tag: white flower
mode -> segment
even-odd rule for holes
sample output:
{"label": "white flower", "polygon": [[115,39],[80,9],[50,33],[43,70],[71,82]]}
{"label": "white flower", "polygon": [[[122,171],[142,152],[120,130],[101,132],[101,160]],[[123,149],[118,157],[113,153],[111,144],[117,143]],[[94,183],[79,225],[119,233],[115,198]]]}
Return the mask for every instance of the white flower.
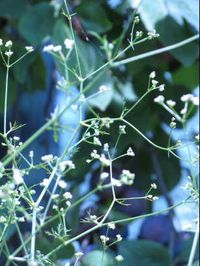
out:
{"label": "white flower", "polygon": [[33,158],[34,154],[34,151],[32,149],[29,153],[29,157],[32,158]]}
{"label": "white flower", "polygon": [[115,224],[113,222],[109,222],[108,224],[108,228],[114,230],[115,228]]}
{"label": "white flower", "polygon": [[79,258],[85,254],[81,252],[78,252],[74,254],[77,258]]}
{"label": "white flower", "polygon": [[187,112],[187,108],[185,106],[180,112],[182,115],[186,114]]}
{"label": "white flower", "polygon": [[50,44],[51,45],[44,46],[43,51],[44,52],[52,52],[54,48],[54,45]]}
{"label": "white flower", "polygon": [[44,178],[40,184],[40,185],[45,187],[49,185],[49,181],[51,181],[47,178]]}
{"label": "white flower", "polygon": [[166,102],[169,107],[174,107],[176,104],[176,102],[172,100],[167,100]]}
{"label": "white flower", "polygon": [[163,95],[161,95],[157,96],[155,99],[154,97],[154,102],[159,103],[163,103],[165,99]]}
{"label": "white flower", "polygon": [[182,96],[181,97],[181,101],[186,102],[190,101],[191,99],[192,101],[193,95],[191,94],[186,94]]}
{"label": "white flower", "polygon": [[107,172],[103,172],[102,174],[101,172],[100,178],[101,180],[105,180],[109,175]]}
{"label": "white flower", "polygon": [[60,45],[55,46],[53,48],[53,52],[60,52],[62,50],[62,46]]}
{"label": "white flower", "polygon": [[3,40],[1,38],[0,40],[0,46],[4,45],[3,44]]}
{"label": "white flower", "polygon": [[5,52],[5,54],[6,56],[10,57],[14,54],[13,53],[12,51],[9,51]]}
{"label": "white flower", "polygon": [[99,138],[95,137],[94,136],[93,141],[94,145],[102,146],[101,142],[100,142]]}
{"label": "white flower", "polygon": [[72,49],[74,45],[74,41],[71,39],[66,38],[64,41],[64,46],[65,44],[66,49]]}
{"label": "white flower", "polygon": [[150,79],[154,79],[156,76],[156,75],[155,71],[154,71],[150,73],[149,77]]}
{"label": "white flower", "polygon": [[124,259],[121,255],[117,255],[115,258],[117,262],[120,262],[124,260]]}
{"label": "white flower", "polygon": [[155,32],[157,31],[155,30],[154,28],[152,32],[148,32],[147,35],[148,35],[148,39],[151,40],[151,39],[159,37],[159,34]]}
{"label": "white flower", "polygon": [[126,130],[126,125],[120,125],[119,128],[119,133],[122,134],[126,134],[125,128]]}
{"label": "white flower", "polygon": [[64,172],[67,167],[68,167],[70,171],[70,169],[75,169],[75,167],[74,163],[70,160],[65,160],[67,161],[62,161],[59,165],[60,171],[63,172]]}
{"label": "white flower", "polygon": [[116,235],[117,241],[121,241],[122,240],[122,236],[119,234]]}
{"label": "white flower", "polygon": [[30,52],[34,51],[34,48],[31,46],[25,46],[25,50],[30,53]]}
{"label": "white flower", "polygon": [[23,181],[23,176],[22,172],[18,169],[17,168],[13,168],[13,179],[15,183],[15,184],[19,185],[23,183],[24,179]]}
{"label": "white flower", "polygon": [[11,40],[10,40],[5,43],[5,47],[11,47],[13,44]]}
{"label": "white flower", "polygon": [[101,162],[103,166],[110,166],[110,160],[106,158],[104,154],[102,154],[99,159],[100,159],[100,163]]}
{"label": "white flower", "polygon": [[121,175],[120,176],[120,182],[123,184],[128,185],[132,185],[134,181],[135,177],[135,174],[130,172],[129,170],[123,170]]}
{"label": "white flower", "polygon": [[136,31],[136,38],[141,38],[143,36],[143,32],[141,31]]}
{"label": "white flower", "polygon": [[7,220],[4,216],[0,216],[0,223],[5,223]]}
{"label": "white flower", "polygon": [[41,157],[41,160],[45,162],[52,162],[53,160],[53,155],[51,154],[47,155],[45,155]]}
{"label": "white flower", "polygon": [[152,183],[151,186],[152,189],[157,189],[157,185],[154,183]]}
{"label": "white flower", "polygon": [[105,143],[104,146],[104,151],[108,152],[109,148],[109,147],[108,143]]}
{"label": "white flower", "polygon": [[65,192],[63,195],[63,196],[66,200],[71,199],[72,199],[72,194],[69,192]]}
{"label": "white flower", "polygon": [[135,154],[130,146],[127,151],[127,155],[130,156],[135,156]]}
{"label": "white flower", "polygon": [[99,88],[99,92],[103,93],[104,92],[108,91],[109,89],[107,86],[103,85],[102,84]]}
{"label": "white flower", "polygon": [[61,180],[58,182],[58,186],[63,189],[67,187],[67,183],[63,180]]}
{"label": "white flower", "polygon": [[122,184],[118,179],[112,178],[112,182],[111,183],[113,186],[120,187],[122,186]]}
{"label": "white flower", "polygon": [[97,152],[97,150],[93,150],[91,154],[91,157],[94,159],[99,159],[100,157],[100,156]]}
{"label": "white flower", "polygon": [[104,235],[100,235],[100,238],[103,244],[104,246],[108,240],[109,242],[109,238]]}
{"label": "white flower", "polygon": [[193,104],[197,106],[199,106],[199,97],[197,96],[193,96],[192,101]]}
{"label": "white flower", "polygon": [[158,88],[160,92],[164,91],[165,89],[165,84],[161,84],[161,86],[160,84]]}
{"label": "white flower", "polygon": [[158,83],[158,81],[153,79],[152,82],[152,86],[155,87],[156,87],[156,86]]}

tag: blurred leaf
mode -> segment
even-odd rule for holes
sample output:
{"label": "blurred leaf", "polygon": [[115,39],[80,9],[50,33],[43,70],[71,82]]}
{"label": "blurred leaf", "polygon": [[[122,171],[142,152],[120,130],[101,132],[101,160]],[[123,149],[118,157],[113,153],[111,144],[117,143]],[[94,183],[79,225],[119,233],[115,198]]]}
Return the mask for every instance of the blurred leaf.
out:
{"label": "blurred leaf", "polygon": [[100,2],[91,0],[85,0],[77,7],[76,12],[80,15],[82,23],[87,31],[94,31],[98,33],[102,33],[107,31],[111,29],[112,28],[112,24],[107,17],[106,13],[103,7]]}
{"label": "blurred leaf", "polygon": [[[97,68],[102,65],[102,60],[97,52],[91,44],[90,42],[85,42],[80,39],[79,38],[75,32],[77,46],[82,73],[83,77],[91,73],[92,72]],[[53,34],[53,42],[56,44],[63,44],[65,39],[67,38],[72,39],[71,33],[69,28],[66,23],[62,20],[61,19],[56,21],[56,23],[54,27]],[[78,66],[76,58],[75,49],[73,49],[72,53],[71,53],[69,58],[67,60],[67,67],[74,71],[78,74]],[[69,82],[72,83],[77,82],[77,78],[72,74],[71,75],[71,71],[67,71],[63,65],[64,64],[60,64],[58,60],[56,60],[57,64],[62,75],[68,79],[69,77]],[[67,78],[66,73],[66,71],[68,76]],[[67,53],[66,49],[65,52]]]}
{"label": "blurred leaf", "polygon": [[82,261],[81,266],[112,266],[116,265],[116,262],[114,261],[114,257],[110,254],[108,252],[104,252],[100,250],[96,250],[89,253],[84,256]]}
{"label": "blurred leaf", "polygon": [[13,18],[17,18],[21,16],[26,13],[26,10],[29,4],[29,0],[1,0],[0,3],[0,17],[7,17],[13,19]]}
{"label": "blurred leaf", "polygon": [[[191,35],[190,31],[187,29],[183,19],[179,16],[181,15],[174,12],[174,7],[170,7],[170,1],[165,2],[161,0],[157,0],[153,1],[143,1],[143,2],[140,8],[140,14],[143,22],[148,30],[156,29],[160,35],[159,39],[161,40],[163,44],[168,45],[181,41],[187,38]],[[169,52],[172,54],[184,65],[189,65],[193,63],[198,56],[198,43],[191,43],[186,46],[184,46]],[[196,14],[196,10],[194,15],[195,19],[196,25],[198,22]],[[184,2],[189,2],[187,1],[181,1],[186,4],[181,3],[186,7],[188,4]],[[179,1],[177,1],[177,7],[180,11]],[[191,9],[190,7],[190,11],[193,10],[193,12],[195,8]],[[191,17],[194,13],[190,13]],[[184,15],[184,18],[189,17]]]}
{"label": "blurred leaf", "polygon": [[193,65],[188,67],[182,67],[180,68],[176,71],[172,73],[173,83],[178,85],[187,86],[191,91],[197,87],[198,85],[199,78],[198,65],[196,64]]}
{"label": "blurred leaf", "polygon": [[129,241],[124,241],[119,244],[119,254],[120,254],[124,257],[124,261],[119,265],[124,266],[131,266],[129,265],[138,266],[170,266],[171,264],[171,259],[168,252],[166,248],[165,248],[161,245],[152,241],[138,240],[131,240]]}
{"label": "blurred leaf", "polygon": [[19,27],[19,31],[26,40],[31,44],[35,46],[39,45],[43,41],[48,37],[51,35],[53,27],[55,22],[54,13],[54,8],[50,4],[46,3],[43,2],[35,5],[28,9],[28,11],[24,13],[20,20]]}

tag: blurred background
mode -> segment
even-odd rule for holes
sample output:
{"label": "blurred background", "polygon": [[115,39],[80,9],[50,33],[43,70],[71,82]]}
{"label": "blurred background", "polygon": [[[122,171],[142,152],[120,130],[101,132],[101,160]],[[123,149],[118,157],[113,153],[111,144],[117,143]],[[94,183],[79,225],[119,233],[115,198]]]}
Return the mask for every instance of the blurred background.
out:
{"label": "blurred background", "polygon": [[[56,106],[65,104],[66,99],[62,91],[57,88],[57,82],[62,80],[63,70],[51,55],[43,52],[43,47],[48,44],[63,44],[65,38],[70,37],[67,19],[60,12],[64,8],[62,0],[43,1],[39,0],[0,0],[0,39],[13,41],[14,58],[18,58],[24,51],[25,46],[32,45],[35,50],[12,69],[9,82],[9,121],[16,121],[20,124],[26,124],[18,132],[23,142],[28,138],[47,121]],[[75,14],[72,20],[81,55],[81,63],[84,73],[90,73],[103,64],[107,59],[102,43],[99,42],[94,33],[98,34],[104,41],[104,45],[112,44],[115,49],[120,42],[122,47],[127,46],[130,35],[132,14],[134,10],[141,18],[140,24],[136,26],[136,30],[146,32],[155,29],[161,36],[157,39],[143,43],[128,51],[123,58],[129,57],[167,46],[178,42],[197,34],[199,27],[198,0],[176,0],[144,0],[140,1],[128,0],[75,0],[67,1],[71,13]],[[156,71],[156,78],[161,83],[166,84],[166,89],[163,93],[166,99],[171,99],[177,101],[176,107],[179,112],[184,107],[179,98],[185,94],[192,93],[198,96],[198,57],[199,57],[197,41],[169,52],[150,57],[107,70],[94,84],[92,89],[93,93],[102,85],[108,86],[111,90],[104,96],[94,98],[90,103],[97,113],[104,116],[118,117],[121,112],[125,100],[127,107],[131,106],[147,89],[148,78],[151,71]],[[160,199],[153,203],[142,200],[134,201],[132,205],[126,207],[118,205],[112,213],[112,219],[138,216],[147,213],[152,210],[159,210],[177,203],[187,197],[188,192],[181,188],[186,184],[188,175],[192,175],[194,170],[187,164],[152,147],[137,134],[127,128],[127,134],[119,143],[117,154],[123,154],[130,145],[136,154],[135,158],[123,159],[114,165],[114,177],[117,178],[123,169],[129,169],[137,175],[133,186],[125,186],[117,191],[118,196],[122,197],[143,196],[149,188],[151,183],[155,182],[158,186],[157,195]],[[127,226],[118,227],[118,231],[126,239],[119,247],[120,252],[127,260],[122,265],[132,265],[145,265],[145,255],[152,259],[148,266],[171,265],[186,265],[193,237],[194,220],[197,216],[195,205],[186,205],[165,214],[138,220]],[[167,146],[170,129],[171,115],[153,102],[155,93],[144,99],[136,109],[127,117],[130,122],[156,143],[162,146]],[[69,138],[78,122],[78,114],[75,110],[69,109],[58,122],[62,131],[57,127],[47,131],[24,152],[25,156],[30,150],[34,150],[36,163],[45,154],[60,155]],[[73,159],[77,167],[70,176],[66,176],[66,181],[70,180],[74,198],[78,198],[84,193],[95,187],[98,181],[100,169],[98,164],[89,165],[85,163],[90,155],[92,147],[83,143]],[[85,215],[88,210],[98,215],[105,211],[110,201],[110,191],[105,191],[96,195],[74,210],[67,222],[69,226],[75,234],[86,229],[84,224],[80,224],[79,219]],[[185,144],[191,143],[191,149],[195,152],[196,146],[190,142],[198,133],[198,112],[195,108],[190,114],[189,121],[184,132],[178,123],[173,135],[172,143],[183,138]],[[3,125],[3,118],[5,67],[0,61],[0,125],[2,131]],[[96,233],[76,242],[86,253],[96,248]],[[104,138],[112,148],[118,136],[118,125],[110,127],[111,136]],[[76,81],[71,78],[70,83],[66,85],[66,90],[70,90],[69,96],[74,98],[78,91]],[[42,172],[37,171],[27,179],[27,185],[30,186],[41,181]],[[61,260],[72,257],[74,246],[66,250],[62,250],[58,255]],[[45,252],[51,248],[47,238],[41,235],[40,247]],[[9,235],[11,246],[17,245],[16,234],[14,230]],[[69,67],[76,68],[76,62],[72,58],[69,62]],[[5,157],[5,150],[0,146],[0,158]],[[90,117],[91,113],[84,108],[84,118]],[[179,154],[186,158],[187,152],[183,149]]]}

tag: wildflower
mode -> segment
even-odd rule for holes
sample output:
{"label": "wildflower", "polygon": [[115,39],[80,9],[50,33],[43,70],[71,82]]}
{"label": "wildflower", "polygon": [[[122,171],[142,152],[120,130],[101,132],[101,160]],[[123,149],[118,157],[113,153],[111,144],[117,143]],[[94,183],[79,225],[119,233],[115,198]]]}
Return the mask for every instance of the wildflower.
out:
{"label": "wildflower", "polygon": [[135,156],[135,154],[130,146],[127,151],[127,155],[130,156]]}
{"label": "wildflower", "polygon": [[94,159],[99,159],[100,157],[100,156],[97,152],[97,150],[93,150],[91,154],[91,157]]}
{"label": "wildflower", "polygon": [[18,169],[17,168],[13,168],[13,179],[15,183],[15,184],[19,185],[23,183],[24,179],[23,181],[23,176],[22,172]]}
{"label": "wildflower", "polygon": [[158,88],[160,92],[164,91],[165,87],[164,83],[163,85],[162,83],[161,86],[160,84]]}
{"label": "wildflower", "polygon": [[109,237],[104,236],[106,235],[101,235],[100,238],[102,242],[103,245],[106,245],[106,241],[107,243],[109,241]]}
{"label": "wildflower", "polygon": [[104,172],[102,174],[101,172],[100,178],[101,180],[105,180],[109,175],[108,173]]}
{"label": "wildflower", "polygon": [[29,157],[32,158],[33,158],[34,154],[33,150],[32,149],[29,153]]}
{"label": "wildflower", "polygon": [[12,51],[9,51],[5,52],[5,54],[6,56],[10,57],[14,54],[13,53]]}
{"label": "wildflower", "polygon": [[199,97],[195,96],[197,97],[194,96],[192,99],[192,103],[197,106],[199,106]]}
{"label": "wildflower", "polygon": [[108,152],[109,148],[109,147],[108,143],[105,143],[104,146],[104,151]]}
{"label": "wildflower", "polygon": [[103,85],[102,84],[99,88],[99,92],[102,93],[108,91],[109,89],[107,86]]}
{"label": "wildflower", "polygon": [[94,145],[102,146],[101,142],[100,142],[99,138],[95,137],[94,136],[93,141]]}
{"label": "wildflower", "polygon": [[158,83],[158,81],[153,79],[152,80],[152,85],[155,89],[156,87],[156,86]]}
{"label": "wildflower", "polygon": [[159,197],[155,196],[154,196],[152,200],[154,201],[159,199]]}
{"label": "wildflower", "polygon": [[114,230],[115,228],[115,224],[113,222],[109,222],[111,223],[108,223],[108,228]]}
{"label": "wildflower", "polygon": [[41,160],[48,163],[53,161],[53,155],[51,154],[47,155],[45,155],[41,157]]}
{"label": "wildflower", "polygon": [[118,235],[117,233],[116,238],[118,242],[121,241],[122,241],[122,237],[119,233]]}
{"label": "wildflower", "polygon": [[4,216],[0,216],[0,223],[5,223],[7,220]]}
{"label": "wildflower", "polygon": [[52,52],[54,48],[54,45],[50,44],[51,45],[44,46],[43,51],[44,52]]}
{"label": "wildflower", "polygon": [[124,260],[124,259],[121,255],[117,255],[115,258],[117,262],[120,262]]}
{"label": "wildflower", "polygon": [[1,38],[0,40],[0,46],[4,45],[3,44],[3,40]]}
{"label": "wildflower", "polygon": [[60,45],[55,46],[53,48],[53,52],[60,52],[62,50],[62,46]]}
{"label": "wildflower", "polygon": [[65,181],[61,180],[58,182],[58,186],[63,189],[67,187],[67,183]]}
{"label": "wildflower", "polygon": [[119,128],[119,133],[122,134],[126,134],[125,128],[126,130],[126,125],[120,125]]}
{"label": "wildflower", "polygon": [[157,185],[154,183],[152,183],[151,186],[152,189],[157,189]]}
{"label": "wildflower", "polygon": [[136,31],[136,38],[141,38],[143,36],[143,32],[141,31]]}
{"label": "wildflower", "polygon": [[128,185],[132,185],[134,181],[135,177],[135,174],[130,172],[129,170],[123,170],[121,175],[120,176],[120,182],[123,184]]}
{"label": "wildflower", "polygon": [[185,114],[187,113],[187,108],[185,106],[180,112],[180,114],[184,115]]}
{"label": "wildflower", "polygon": [[106,128],[110,128],[110,125],[114,122],[113,119],[108,118],[104,118],[100,121],[102,121],[102,126],[105,126]]}
{"label": "wildflower", "polygon": [[150,79],[154,79],[156,76],[156,75],[155,71],[154,71],[150,73],[149,77]]}
{"label": "wildflower", "polygon": [[155,99],[154,97],[154,102],[159,103],[160,103],[160,104],[164,102],[164,98],[165,99],[163,95],[161,95],[157,96]]}
{"label": "wildflower", "polygon": [[74,254],[77,258],[79,258],[85,254],[81,252],[78,252]]}
{"label": "wildflower", "polygon": [[141,21],[140,20],[139,16],[136,16],[134,19],[134,23],[137,24]]}
{"label": "wildflower", "polygon": [[65,192],[63,195],[64,198],[67,199],[72,199],[72,194],[69,192]]}
{"label": "wildflower", "polygon": [[72,49],[74,45],[74,41],[71,39],[66,38],[64,41],[65,48],[68,49]]}
{"label": "wildflower", "polygon": [[122,182],[121,184],[120,180],[113,178],[112,177],[112,182],[111,182],[113,186],[120,187],[122,186]]}
{"label": "wildflower", "polygon": [[40,185],[45,187],[49,185],[49,179],[48,178],[44,178],[40,184]]}
{"label": "wildflower", "polygon": [[25,46],[25,50],[29,53],[35,50],[34,49],[32,46],[31,46]]}
{"label": "wildflower", "polygon": [[13,44],[11,40],[10,40],[5,43],[5,47],[9,47],[8,48],[12,47]]}
{"label": "wildflower", "polygon": [[86,99],[84,94],[81,94],[79,98],[79,99],[80,102],[84,102],[85,100]]}
{"label": "wildflower", "polygon": [[75,169],[75,167],[74,163],[70,160],[65,160],[67,161],[62,161],[59,165],[60,171],[63,172],[65,171],[68,166],[69,170],[74,169]]}
{"label": "wildflower", "polygon": [[153,29],[152,32],[149,32],[147,33],[149,41],[150,40],[156,38],[160,36],[158,33],[157,34],[155,29]]}
{"label": "wildflower", "polygon": [[181,101],[186,102],[190,101],[193,97],[193,95],[191,94],[186,94],[181,96]]}
{"label": "wildflower", "polygon": [[70,201],[66,201],[66,204],[69,208],[71,206],[71,202]]}
{"label": "wildflower", "polygon": [[106,158],[104,154],[102,154],[99,159],[100,159],[100,163],[101,162],[103,166],[110,166],[110,160]]}
{"label": "wildflower", "polygon": [[166,102],[169,107],[174,107],[176,104],[176,102],[172,100],[169,100],[167,101]]}

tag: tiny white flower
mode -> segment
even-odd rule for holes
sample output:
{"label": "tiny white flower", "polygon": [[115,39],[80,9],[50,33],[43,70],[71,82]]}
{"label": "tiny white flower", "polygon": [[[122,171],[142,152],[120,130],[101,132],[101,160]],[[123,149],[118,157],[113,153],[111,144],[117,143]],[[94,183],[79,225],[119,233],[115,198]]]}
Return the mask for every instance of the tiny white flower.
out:
{"label": "tiny white flower", "polygon": [[41,160],[45,162],[52,162],[53,160],[53,155],[51,154],[47,155],[45,155],[41,157]]}
{"label": "tiny white flower", "polygon": [[130,146],[127,151],[127,155],[130,156],[135,156],[135,154]]}
{"label": "tiny white flower", "polygon": [[63,195],[64,198],[67,199],[72,199],[72,194],[69,192],[65,192]]}
{"label": "tiny white flower", "polygon": [[103,93],[104,92],[108,91],[109,89],[107,86],[103,85],[102,84],[99,88],[99,92]]}
{"label": "tiny white flower", "polygon": [[5,52],[5,54],[6,56],[10,57],[14,54],[13,53],[12,51],[9,51]]}
{"label": "tiny white flower", "polygon": [[32,158],[33,158],[34,154],[33,150],[32,149],[29,153],[29,157]]}
{"label": "tiny white flower", "polygon": [[71,202],[70,201],[66,201],[66,204],[69,208],[71,206]]}
{"label": "tiny white flower", "polygon": [[117,255],[115,258],[117,262],[121,262],[125,259],[120,255]]}
{"label": "tiny white flower", "polygon": [[155,87],[156,87],[156,86],[158,83],[158,81],[153,79],[152,82],[152,86]]}
{"label": "tiny white flower", "polygon": [[136,31],[136,38],[141,38],[143,36],[143,32],[141,31]]}
{"label": "tiny white flower", "polygon": [[107,242],[109,241],[109,238],[104,235],[100,235],[100,238],[104,246],[106,243]]}
{"label": "tiny white flower", "polygon": [[109,222],[111,223],[108,223],[108,228],[114,230],[115,228],[115,224],[113,222]]}
{"label": "tiny white flower", "polygon": [[74,45],[74,41],[71,39],[66,38],[64,41],[64,46],[65,44],[66,49],[72,49]]}
{"label": "tiny white flower", "polygon": [[180,112],[180,114],[184,115],[185,114],[187,113],[187,108],[185,106]]}
{"label": "tiny white flower", "polygon": [[154,71],[150,73],[149,77],[150,79],[154,79],[156,76],[156,75],[155,71]]}
{"label": "tiny white flower", "polygon": [[53,49],[54,52],[60,52],[62,50],[62,46],[60,45],[56,45],[58,46],[54,46]]}
{"label": "tiny white flower", "polygon": [[63,189],[65,189],[67,187],[67,183],[65,181],[61,180],[58,182],[58,186]]}
{"label": "tiny white flower", "polygon": [[12,46],[13,44],[11,40],[10,40],[5,43],[5,47],[9,47],[8,48]]}
{"label": "tiny white flower", "polygon": [[117,234],[116,237],[117,241],[122,241],[122,236],[119,234]]}
{"label": "tiny white flower", "polygon": [[109,174],[107,172],[103,172],[102,174],[101,172],[100,179],[103,180],[105,180],[108,176],[109,178]]}
{"label": "tiny white flower", "polygon": [[161,86],[160,84],[158,88],[160,92],[164,91],[165,89],[165,84],[161,84]]}
{"label": "tiny white flower", "polygon": [[152,189],[157,189],[157,185],[154,183],[152,183],[151,186]]}
{"label": "tiny white flower", "polygon": [[18,220],[20,222],[25,222],[25,217],[21,216],[23,217],[19,217]]}
{"label": "tiny white flower", "polygon": [[118,179],[112,178],[112,181],[111,182],[113,186],[120,187],[122,186],[122,184]]}
{"label": "tiny white flower", "polygon": [[40,185],[45,187],[49,185],[49,181],[51,181],[47,178],[44,178],[40,184]]}
{"label": "tiny white flower", "polygon": [[108,152],[109,148],[109,147],[108,143],[105,143],[104,146],[104,151]]}
{"label": "tiny white flower", "polygon": [[176,104],[176,102],[172,100],[167,100],[166,102],[169,107],[174,107]]}
{"label": "tiny white flower", "polygon": [[159,199],[159,197],[155,196],[154,196],[152,200],[155,201]]}
{"label": "tiny white flower", "polygon": [[0,46],[4,45],[3,44],[3,40],[1,38],[0,40]]}
{"label": "tiny white flower", "polygon": [[31,46],[25,46],[25,50],[30,53],[31,52],[35,51],[33,50],[35,49]]}
{"label": "tiny white flower", "polygon": [[74,255],[78,258],[79,258],[85,254],[81,252],[76,252]]}
{"label": "tiny white flower", "polygon": [[159,103],[163,103],[165,99],[163,95],[161,95],[157,96],[155,99],[154,97],[154,102]]}
{"label": "tiny white flower", "polygon": [[52,52],[54,48],[54,45],[51,44],[49,45],[44,46],[43,51],[44,52]]}
{"label": "tiny white flower", "polygon": [[186,94],[182,96],[181,97],[181,101],[186,102],[190,101],[191,99],[192,101],[193,95],[191,94]]}
{"label": "tiny white flower", "polygon": [[23,183],[24,179],[23,181],[23,176],[22,171],[18,170],[20,169],[14,168],[13,169],[13,179],[15,183],[15,184],[19,185]]}
{"label": "tiny white flower", "polygon": [[101,162],[103,166],[110,166],[110,160],[106,158],[104,154],[102,154],[99,159],[100,159],[100,163]]}
{"label": "tiny white flower", "polygon": [[122,134],[126,134],[125,128],[126,130],[126,125],[120,125],[119,128],[119,133]]}
{"label": "tiny white flower", "polygon": [[0,216],[0,223],[5,223],[7,220],[4,216]]}
{"label": "tiny white flower", "polygon": [[192,99],[192,103],[197,106],[199,106],[199,97],[198,96],[194,96]]}
{"label": "tiny white flower", "polygon": [[99,138],[95,137],[93,138],[93,142],[95,145],[102,146],[101,142],[100,142]]}

